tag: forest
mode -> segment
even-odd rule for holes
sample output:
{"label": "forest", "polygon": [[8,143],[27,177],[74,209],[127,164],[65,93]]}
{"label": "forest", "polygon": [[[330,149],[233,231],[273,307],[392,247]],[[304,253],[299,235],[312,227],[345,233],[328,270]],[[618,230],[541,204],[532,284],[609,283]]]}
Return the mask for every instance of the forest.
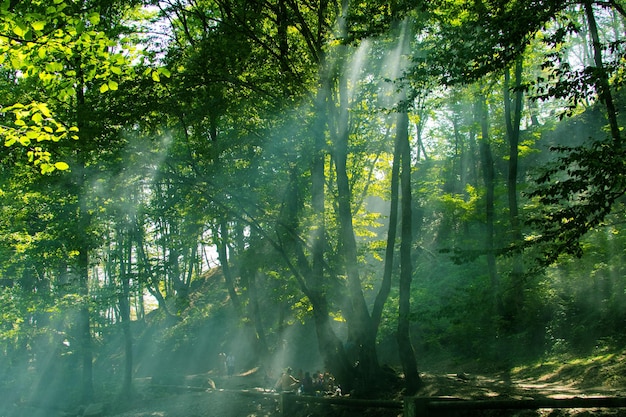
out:
{"label": "forest", "polygon": [[539,358],[586,354],[601,348],[624,349],[626,316],[625,230],[626,147],[623,143],[626,64],[626,3],[622,0],[363,0],[4,0],[0,2],[0,133],[5,144],[0,151],[0,392],[5,402],[37,401],[55,405],[84,404],[107,397],[132,398],[138,379],[173,380],[185,374],[217,372],[222,352],[236,357],[236,372],[262,368],[268,375],[286,367],[330,371],[343,391],[366,396],[384,389],[390,372],[399,375],[405,395],[420,393],[424,369],[471,362],[485,371],[504,370]]}

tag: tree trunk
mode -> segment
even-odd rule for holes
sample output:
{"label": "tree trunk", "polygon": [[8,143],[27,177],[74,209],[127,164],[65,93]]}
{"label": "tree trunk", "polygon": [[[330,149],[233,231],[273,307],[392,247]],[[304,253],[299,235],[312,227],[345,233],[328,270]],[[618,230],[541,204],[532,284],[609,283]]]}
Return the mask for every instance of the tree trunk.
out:
{"label": "tree trunk", "polygon": [[482,134],[479,143],[481,158],[483,179],[486,191],[485,202],[485,225],[486,229],[485,242],[485,249],[487,261],[487,272],[492,286],[493,306],[493,315],[497,314],[498,308],[498,283],[495,254],[494,250],[495,228],[495,210],[494,206],[495,194],[495,176],[493,158],[491,150],[489,133],[487,104],[484,95],[480,94],[477,103],[477,112],[479,116]]}
{"label": "tree trunk", "polygon": [[259,299],[257,287],[256,276],[257,272],[252,270],[248,278],[248,291],[250,307],[250,313],[251,319],[254,325],[257,347],[256,351],[260,358],[266,358],[269,354],[269,350],[265,336],[265,332],[262,320],[262,316],[259,304]]}
{"label": "tree trunk", "polygon": [[355,376],[353,368],[347,358],[342,342],[337,336],[332,328],[326,299],[325,295],[313,293],[309,297],[312,304],[314,306],[313,313],[320,354],[322,355],[325,367],[334,375],[344,392],[349,392],[353,389]]}
{"label": "tree trunk", "polygon": [[217,247],[219,263],[222,267],[222,271],[230,298],[234,308],[240,319],[242,316],[241,302],[235,288],[234,278],[231,271],[228,256],[228,243],[229,239],[228,228],[226,221],[222,219],[219,225],[219,232],[215,234],[215,243]]}
{"label": "tree trunk", "polygon": [[159,308],[170,318],[176,318],[169,310],[165,299],[159,288],[160,284],[160,280],[157,275],[153,270],[150,264],[144,245],[145,245],[143,236],[144,232],[138,223],[137,225],[136,223],[134,236],[136,240],[136,247],[138,259],[143,267],[145,277],[146,289],[154,296],[158,303]]}
{"label": "tree trunk", "polygon": [[124,254],[120,258],[120,270],[122,289],[119,295],[119,303],[121,322],[124,338],[124,344],[125,362],[122,388],[120,394],[122,398],[128,399],[132,397],[132,380],[133,358],[132,339],[130,317],[130,293],[129,286],[132,262],[132,240],[128,239],[127,245],[126,260],[124,262]]}
{"label": "tree trunk", "polygon": [[[87,199],[87,185],[85,157],[83,153],[79,153],[77,172],[77,192],[78,204],[76,237],[78,237],[77,247],[78,253],[77,268],[79,288],[78,292],[81,297],[81,304],[79,308],[78,320],[79,338],[83,356],[82,395],[83,401],[88,402],[93,399],[93,352],[90,325],[89,290],[89,253],[90,243],[88,238],[91,219],[88,208]],[[79,85],[76,91],[76,115],[79,132],[86,132],[86,119],[83,115],[86,105],[84,90],[84,75],[79,61],[76,66],[78,70],[77,80]],[[82,136],[83,141],[88,139]]]}
{"label": "tree trunk", "polygon": [[348,391],[352,388],[353,380],[353,372],[341,342],[332,328],[325,291],[324,266],[324,252],[326,247],[325,208],[325,160],[326,142],[325,138],[326,118],[328,107],[326,102],[330,96],[330,89],[329,78],[322,76],[323,84],[318,93],[315,104],[317,117],[312,130],[314,147],[311,165],[311,201],[315,226],[312,233],[311,250],[312,261],[310,270],[307,274],[308,297],[313,307],[313,313],[316,329],[319,351],[323,358],[326,369],[333,373],[343,388]]}
{"label": "tree trunk", "polygon": [[[508,195],[509,217],[512,245],[518,245],[522,243],[522,234],[519,217],[517,183],[518,175],[518,151],[520,135],[520,126],[523,101],[523,93],[520,89],[523,65],[523,58],[519,57],[515,62],[515,100],[511,109],[510,86],[510,75],[509,70],[505,70],[504,97],[506,131],[509,144],[509,159],[507,185]],[[523,268],[522,252],[515,251],[512,258],[511,289],[506,304],[511,311],[510,315],[515,324],[522,313],[524,303]]]}
{"label": "tree trunk", "polygon": [[82,398],[84,402],[92,402],[94,393],[93,386],[93,355],[90,325],[89,293],[88,286],[88,269],[89,261],[88,250],[85,246],[79,249],[78,258],[79,290],[81,298],[81,303],[79,311],[78,322],[82,353],[83,362],[82,371],[83,369],[82,380]]}
{"label": "tree trunk", "polygon": [[[340,246],[342,253],[343,264],[347,275],[347,286],[349,302],[349,312],[346,316],[352,335],[355,339],[351,341],[359,348],[359,363],[365,381],[375,380],[379,370],[374,334],[370,315],[365,300],[360,279],[356,240],[353,227],[353,219],[351,206],[352,196],[347,171],[348,140],[349,134],[347,115],[348,111],[346,102],[340,104],[342,116],[338,122],[339,128],[334,132],[335,144],[335,150],[334,157],[337,186],[338,212],[340,228]],[[342,88],[341,95],[347,94],[347,88]]]}
{"label": "tree trunk", "polygon": [[374,334],[377,334],[381,321],[384,305],[391,290],[393,266],[395,251],[395,245],[397,233],[398,223],[399,191],[399,178],[401,154],[401,148],[398,143],[399,136],[396,134],[396,142],[394,146],[394,152],[392,166],[391,184],[390,207],[388,231],[386,243],[383,276],[381,282],[381,287],[376,297],[372,311],[372,325]]}
{"label": "tree trunk", "polygon": [[406,388],[406,395],[413,395],[418,391],[421,385],[421,380],[418,372],[416,359],[410,336],[410,306],[411,284],[413,271],[411,258],[412,246],[412,206],[411,183],[411,155],[408,134],[408,113],[405,111],[398,114],[396,146],[400,147],[401,162],[402,166],[401,177],[402,211],[402,221],[400,255],[400,265],[401,263],[399,290],[399,301],[397,339],[398,343],[400,360],[404,371]]}
{"label": "tree trunk", "polygon": [[593,0],[584,0],[584,6],[589,28],[593,50],[595,66],[597,70],[596,88],[600,99],[603,103],[607,111],[607,117],[609,121],[610,130],[614,145],[617,150],[621,151],[621,135],[619,125],[617,118],[617,112],[611,91],[608,77],[606,69],[603,63],[602,50],[602,46],[600,42],[597,25],[593,10]]}

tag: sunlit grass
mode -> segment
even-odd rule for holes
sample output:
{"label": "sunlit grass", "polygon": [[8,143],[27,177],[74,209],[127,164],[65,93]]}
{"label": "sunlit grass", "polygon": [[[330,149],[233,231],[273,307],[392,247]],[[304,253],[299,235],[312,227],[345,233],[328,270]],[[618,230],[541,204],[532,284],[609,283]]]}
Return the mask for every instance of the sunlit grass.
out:
{"label": "sunlit grass", "polygon": [[586,356],[556,356],[542,359],[534,363],[526,364],[515,367],[511,369],[511,376],[520,379],[531,378],[537,380],[574,380],[578,379],[583,380],[588,376],[589,369],[600,366],[607,375],[622,372],[624,352],[618,352],[610,350],[607,348],[598,348],[597,352]]}

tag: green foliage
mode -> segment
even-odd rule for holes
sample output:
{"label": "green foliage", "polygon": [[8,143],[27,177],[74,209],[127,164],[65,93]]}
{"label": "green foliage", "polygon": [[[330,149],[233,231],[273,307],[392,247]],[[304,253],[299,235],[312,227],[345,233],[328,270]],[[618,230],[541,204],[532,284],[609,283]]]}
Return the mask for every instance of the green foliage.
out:
{"label": "green foliage", "polygon": [[432,73],[445,84],[465,83],[476,80],[490,73],[499,72],[523,52],[538,31],[549,21],[554,18],[555,14],[567,5],[563,2],[551,0],[533,2],[521,1],[506,1],[502,0],[487,3],[470,1],[445,1],[433,11],[433,15],[437,29],[432,40],[432,53],[429,59]]}
{"label": "green foliage", "polygon": [[[115,9],[97,5],[83,9],[73,2],[57,0],[53,2],[17,2],[3,1],[0,10],[0,63],[4,69],[16,73],[16,82],[29,82],[41,92],[43,101],[27,101],[29,97],[16,97],[17,103],[8,103],[4,109],[14,118],[0,127],[5,146],[21,145],[27,147],[33,142],[61,141],[67,138],[78,139],[78,129],[76,119],[65,114],[64,106],[75,104],[77,94],[84,94],[80,90],[95,83],[101,93],[118,90],[120,78],[131,73],[135,62],[139,59],[133,37],[111,32],[109,16],[103,21],[101,13],[115,13]],[[70,168],[66,162],[55,162],[43,143],[29,153],[29,161],[38,166],[43,174]],[[170,75],[166,69],[157,69],[151,75],[158,83],[160,75]],[[122,4],[119,10],[130,7]]]}
{"label": "green foliage", "polygon": [[616,149],[612,142],[597,141],[588,146],[582,146],[574,148],[563,147],[553,148],[554,151],[565,154],[561,157],[537,179],[537,188],[529,193],[529,197],[537,197],[541,206],[536,216],[529,220],[531,224],[539,227],[538,235],[532,237],[527,241],[531,244],[543,244],[549,246],[542,264],[549,264],[555,261],[561,252],[580,256],[583,252],[579,241],[583,235],[601,224],[612,208],[616,200],[626,192],[623,175],[625,157],[621,149]]}

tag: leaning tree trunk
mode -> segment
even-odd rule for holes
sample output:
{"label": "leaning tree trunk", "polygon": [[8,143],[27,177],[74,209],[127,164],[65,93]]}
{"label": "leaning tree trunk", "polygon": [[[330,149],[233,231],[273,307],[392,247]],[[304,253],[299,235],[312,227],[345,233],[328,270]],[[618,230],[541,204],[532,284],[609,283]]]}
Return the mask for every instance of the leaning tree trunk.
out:
{"label": "leaning tree trunk", "polygon": [[584,6],[589,28],[592,44],[594,56],[594,61],[597,72],[596,87],[600,99],[604,104],[607,111],[607,117],[609,121],[610,131],[615,149],[621,152],[621,135],[619,125],[617,118],[617,112],[611,92],[607,72],[603,62],[602,51],[602,46],[600,40],[596,21],[593,9],[593,0],[584,0]]}

